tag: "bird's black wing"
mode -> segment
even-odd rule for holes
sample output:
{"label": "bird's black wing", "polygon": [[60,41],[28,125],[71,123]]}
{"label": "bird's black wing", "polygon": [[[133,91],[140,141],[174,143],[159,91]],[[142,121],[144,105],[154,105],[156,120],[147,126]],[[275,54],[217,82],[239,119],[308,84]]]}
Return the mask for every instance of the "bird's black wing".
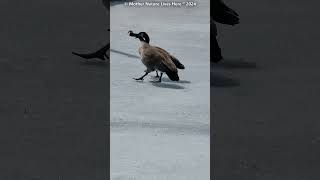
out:
{"label": "bird's black wing", "polygon": [[177,58],[173,56],[165,50],[159,47],[155,46],[153,46],[164,53],[169,55],[170,57],[170,58],[175,65],[178,69],[185,69],[185,67]]}
{"label": "bird's black wing", "polygon": [[172,62],[175,64],[178,69],[185,69],[185,67],[178,59],[171,55],[170,55]]}

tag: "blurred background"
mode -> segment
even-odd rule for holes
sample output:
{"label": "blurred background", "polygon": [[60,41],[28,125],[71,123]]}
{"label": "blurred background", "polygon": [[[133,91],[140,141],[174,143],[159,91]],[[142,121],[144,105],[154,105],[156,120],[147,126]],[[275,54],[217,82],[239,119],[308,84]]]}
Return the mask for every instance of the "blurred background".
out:
{"label": "blurred background", "polygon": [[320,75],[318,69],[320,56],[318,52],[318,45],[320,27],[317,23],[319,2],[311,0],[307,2],[282,0],[277,2],[269,0],[255,1],[245,1],[225,0],[224,2],[240,14],[240,24],[233,27],[218,24],[218,40],[222,48],[222,52],[226,59],[215,65],[211,78],[213,82],[211,90],[211,109],[213,124],[213,136],[211,140],[214,147],[213,152],[214,179],[230,179],[257,180],[264,179],[282,180],[287,179],[294,180],[303,179],[314,180],[319,179],[318,168],[320,164],[319,152],[320,148],[319,120],[319,81]]}
{"label": "blurred background", "polygon": [[107,63],[86,63],[76,57],[71,55],[71,51],[90,51],[109,41],[108,32],[108,24],[109,18],[106,10],[101,0],[84,1],[40,0],[23,1],[15,0],[5,0],[0,2],[0,19],[2,23],[0,30],[0,90],[1,94],[0,99],[0,179],[46,179],[50,180],[67,179],[76,179],[80,180],[97,179],[105,180],[108,175],[106,169],[107,155],[107,124],[109,117],[109,67]]}

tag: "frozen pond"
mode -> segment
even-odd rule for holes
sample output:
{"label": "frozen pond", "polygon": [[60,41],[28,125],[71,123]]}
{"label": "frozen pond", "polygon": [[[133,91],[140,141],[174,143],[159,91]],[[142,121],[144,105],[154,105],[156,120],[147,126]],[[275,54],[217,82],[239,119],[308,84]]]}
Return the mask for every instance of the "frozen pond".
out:
{"label": "frozen pond", "polygon": [[155,73],[150,73],[143,82],[136,82],[132,77],[140,77],[145,69],[139,58],[131,57],[111,51],[111,176],[113,180],[135,179],[140,180],[166,179],[171,180],[204,180],[209,179],[210,151],[210,119],[210,86],[209,43],[210,39],[209,30],[209,1],[197,1],[197,6],[190,8],[166,8],[130,7],[119,4],[111,7],[111,49],[138,56],[138,49],[140,44],[138,40],[128,36],[128,29],[137,32],[144,31],[148,33],[151,40],[150,44],[164,48],[178,58],[185,66],[186,70],[179,70],[180,82],[171,82],[164,74],[162,83],[158,84],[152,83]]}

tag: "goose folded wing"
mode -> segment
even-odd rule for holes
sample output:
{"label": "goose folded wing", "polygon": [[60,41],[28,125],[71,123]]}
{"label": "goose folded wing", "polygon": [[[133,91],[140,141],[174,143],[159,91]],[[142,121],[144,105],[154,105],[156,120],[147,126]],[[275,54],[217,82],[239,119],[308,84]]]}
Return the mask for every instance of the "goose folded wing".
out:
{"label": "goose folded wing", "polygon": [[159,47],[155,46],[153,46],[155,49],[162,53],[168,54],[170,57],[170,53],[169,53],[165,50]]}
{"label": "goose folded wing", "polygon": [[165,50],[159,47],[154,46],[154,48],[155,48],[161,52],[167,54],[175,65],[177,69],[178,68],[181,69],[185,69],[184,65],[175,57],[169,53]]}
{"label": "goose folded wing", "polygon": [[170,58],[170,56],[162,54],[159,54],[159,55],[161,58],[161,63],[160,63],[161,65],[166,67],[169,70],[173,72],[177,72],[177,69],[175,65]]}

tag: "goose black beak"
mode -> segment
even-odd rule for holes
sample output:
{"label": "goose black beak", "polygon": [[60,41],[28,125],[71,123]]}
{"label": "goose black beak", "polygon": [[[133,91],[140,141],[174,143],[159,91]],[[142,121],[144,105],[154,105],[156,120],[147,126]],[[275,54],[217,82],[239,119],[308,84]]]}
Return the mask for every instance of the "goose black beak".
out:
{"label": "goose black beak", "polygon": [[131,31],[128,31],[129,36],[131,36],[137,38],[138,38],[139,35],[134,33],[132,32],[134,31],[129,30]]}

